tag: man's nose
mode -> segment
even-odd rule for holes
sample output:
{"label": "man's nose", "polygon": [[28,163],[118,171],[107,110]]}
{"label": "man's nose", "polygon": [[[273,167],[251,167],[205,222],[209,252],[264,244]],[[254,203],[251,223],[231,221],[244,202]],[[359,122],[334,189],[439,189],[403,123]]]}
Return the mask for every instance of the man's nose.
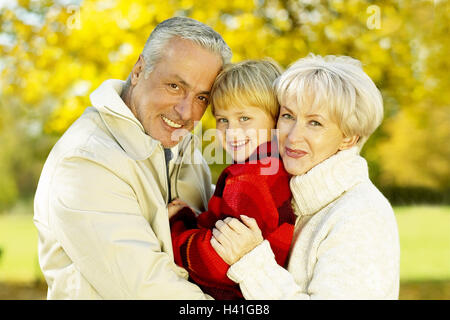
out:
{"label": "man's nose", "polygon": [[175,106],[175,110],[180,116],[181,120],[186,121],[190,121],[192,118],[193,107],[193,103],[192,98],[187,95],[188,96],[183,97]]}

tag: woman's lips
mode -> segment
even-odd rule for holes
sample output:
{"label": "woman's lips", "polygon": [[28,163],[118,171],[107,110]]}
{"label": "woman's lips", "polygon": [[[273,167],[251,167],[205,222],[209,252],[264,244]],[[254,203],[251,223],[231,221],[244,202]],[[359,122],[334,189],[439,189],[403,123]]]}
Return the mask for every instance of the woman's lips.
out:
{"label": "woman's lips", "polygon": [[291,149],[287,147],[285,147],[285,152],[287,156],[298,159],[299,158],[300,158],[307,154],[307,152],[300,150]]}

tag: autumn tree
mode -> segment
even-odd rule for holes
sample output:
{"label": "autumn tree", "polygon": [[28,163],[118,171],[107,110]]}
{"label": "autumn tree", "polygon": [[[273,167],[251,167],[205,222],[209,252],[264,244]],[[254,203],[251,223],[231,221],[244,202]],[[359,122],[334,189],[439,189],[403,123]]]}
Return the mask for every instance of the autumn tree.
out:
{"label": "autumn tree", "polygon": [[[385,122],[362,151],[370,163],[372,177],[378,185],[424,186],[441,190],[449,187],[449,100],[448,55],[449,12],[447,1],[405,1],[397,0],[375,1],[310,0],[306,1],[288,0],[234,0],[226,1],[186,0],[161,1],[91,0],[80,1],[18,0],[16,4],[4,5],[0,9],[0,112],[0,140],[2,152],[0,160],[0,189],[5,190],[0,197],[1,204],[15,199],[26,190],[32,190],[49,149],[54,142],[90,103],[88,94],[107,78],[125,79],[133,66],[150,32],[159,22],[176,15],[188,16],[206,23],[222,34],[234,53],[233,61],[270,57],[285,67],[310,52],[323,55],[348,55],[359,59],[382,92],[385,103]],[[215,125],[208,111],[203,120],[203,130]]]}

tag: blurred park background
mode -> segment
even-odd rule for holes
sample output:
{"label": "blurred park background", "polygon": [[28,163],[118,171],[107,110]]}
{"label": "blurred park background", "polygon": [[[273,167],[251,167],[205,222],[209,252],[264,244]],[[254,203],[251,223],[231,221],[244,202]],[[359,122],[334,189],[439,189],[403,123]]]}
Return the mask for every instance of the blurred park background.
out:
{"label": "blurred park background", "polygon": [[[222,1],[194,0],[149,1],[145,0],[87,0],[83,1],[59,0],[0,0],[0,299],[45,299],[46,287],[37,260],[37,234],[32,221],[34,193],[43,164],[53,144],[90,103],[88,95],[105,80],[110,78],[125,79],[133,66],[148,36],[156,24],[175,15],[188,16],[206,23],[222,34],[234,53],[233,62],[249,59],[271,57],[284,67],[311,52],[322,55],[348,55],[359,59],[382,92],[385,104],[385,118],[382,125],[367,143],[362,153],[369,162],[371,178],[393,204],[399,226],[401,246],[401,299],[450,299],[450,76],[449,41],[450,13],[448,1],[402,0],[369,1],[357,0],[233,0]],[[203,130],[215,126],[208,110],[203,120]],[[223,167],[211,164],[214,180]]]}

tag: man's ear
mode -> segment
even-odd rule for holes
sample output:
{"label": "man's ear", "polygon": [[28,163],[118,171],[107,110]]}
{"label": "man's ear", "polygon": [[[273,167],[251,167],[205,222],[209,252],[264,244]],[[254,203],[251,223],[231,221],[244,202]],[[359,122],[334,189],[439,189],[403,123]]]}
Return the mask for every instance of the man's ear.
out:
{"label": "man's ear", "polygon": [[339,148],[339,150],[345,150],[350,148],[356,145],[356,144],[359,140],[360,137],[356,135],[352,136],[344,137],[344,138]]}
{"label": "man's ear", "polygon": [[131,72],[131,84],[132,86],[136,85],[140,77],[144,75],[145,63],[145,61],[142,55],[143,54],[140,54],[138,59]]}

